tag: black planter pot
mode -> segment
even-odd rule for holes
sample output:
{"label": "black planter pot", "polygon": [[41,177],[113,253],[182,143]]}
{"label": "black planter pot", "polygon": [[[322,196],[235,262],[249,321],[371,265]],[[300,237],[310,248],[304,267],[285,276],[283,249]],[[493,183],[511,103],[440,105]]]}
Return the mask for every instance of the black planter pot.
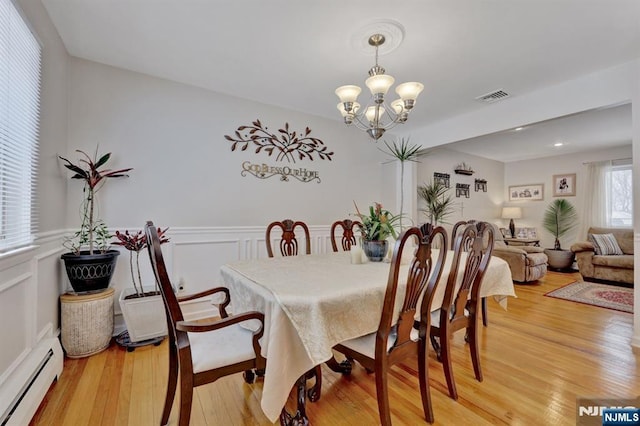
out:
{"label": "black planter pot", "polygon": [[77,293],[97,292],[108,288],[116,265],[117,257],[120,253],[118,250],[109,250],[104,253],[97,253],[91,254],[87,251],[82,251],[78,254],[72,253],[65,253],[61,257],[65,264],[66,272],[73,290]]}

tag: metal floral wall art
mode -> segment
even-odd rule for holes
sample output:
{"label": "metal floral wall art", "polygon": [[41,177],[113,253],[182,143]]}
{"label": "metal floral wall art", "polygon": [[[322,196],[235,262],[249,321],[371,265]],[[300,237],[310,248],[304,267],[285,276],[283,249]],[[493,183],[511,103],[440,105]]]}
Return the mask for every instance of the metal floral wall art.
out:
{"label": "metal floral wall art", "polygon": [[[309,136],[311,131],[307,126],[303,132],[290,131],[288,122],[275,133],[270,133],[267,127],[262,125],[261,120],[256,120],[250,125],[245,125],[238,127],[233,136],[225,134],[225,139],[232,142],[231,150],[247,151],[250,146],[255,148],[256,155],[263,152],[277,161],[286,161],[290,163],[306,159],[313,161],[315,156],[322,160],[332,160],[333,152],[329,152],[324,144],[320,139]],[[305,183],[313,181],[320,183],[319,171],[300,167],[278,166],[262,163],[253,163],[249,161],[243,161],[241,175],[246,176],[250,174],[260,179],[267,179],[274,176],[279,176],[281,181],[288,181],[292,178]]]}
{"label": "metal floral wall art", "polygon": [[322,160],[332,160],[333,152],[328,152],[327,148],[321,140],[314,137],[310,137],[311,130],[307,126],[303,132],[299,133],[295,131],[291,131],[287,122],[283,128],[274,133],[270,133],[267,127],[263,125],[258,119],[250,125],[245,125],[238,127],[234,136],[225,135],[225,139],[232,142],[231,151],[238,149],[245,152],[251,145],[255,146],[255,153],[265,152],[270,157],[275,155],[275,161],[285,161],[295,163],[297,158],[299,160],[308,159],[313,161],[315,155]]}

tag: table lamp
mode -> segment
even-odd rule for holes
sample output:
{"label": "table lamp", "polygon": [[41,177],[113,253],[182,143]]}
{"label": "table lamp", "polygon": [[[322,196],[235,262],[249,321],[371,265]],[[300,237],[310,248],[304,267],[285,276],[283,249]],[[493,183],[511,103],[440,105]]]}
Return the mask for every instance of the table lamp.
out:
{"label": "table lamp", "polygon": [[522,211],[521,207],[503,207],[502,210],[502,216],[501,214],[502,219],[510,219],[509,228],[512,238],[515,238],[515,228],[514,219],[520,219],[522,216]]}

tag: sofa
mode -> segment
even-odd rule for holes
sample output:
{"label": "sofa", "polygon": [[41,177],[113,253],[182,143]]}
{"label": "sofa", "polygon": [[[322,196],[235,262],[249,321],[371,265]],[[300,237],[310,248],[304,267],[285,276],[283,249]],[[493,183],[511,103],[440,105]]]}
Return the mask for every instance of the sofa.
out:
{"label": "sofa", "polygon": [[[634,284],[634,251],[633,230],[613,228],[592,227],[588,229],[589,241],[576,242],[570,248],[575,254],[579,271],[584,279],[599,280],[609,282],[617,282],[629,284]],[[594,244],[594,235],[596,235],[596,240],[600,240],[607,235],[612,235],[618,247],[611,247],[611,243],[604,247],[598,241]],[[609,254],[614,251],[618,251],[618,254]]]}
{"label": "sofa", "polygon": [[500,230],[493,224],[494,230],[494,242],[493,255],[506,261],[510,268],[513,282],[525,283],[532,282],[544,277],[547,271],[547,264],[548,258],[543,248],[531,246],[511,246],[507,245]]}

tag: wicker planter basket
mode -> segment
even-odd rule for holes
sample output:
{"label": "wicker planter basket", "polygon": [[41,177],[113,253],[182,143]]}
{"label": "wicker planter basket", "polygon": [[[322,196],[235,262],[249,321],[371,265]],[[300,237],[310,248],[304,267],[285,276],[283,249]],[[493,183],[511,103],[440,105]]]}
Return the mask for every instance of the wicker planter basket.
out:
{"label": "wicker planter basket", "polygon": [[78,358],[92,355],[102,351],[109,346],[113,333],[113,323],[114,288],[109,288],[102,292],[93,294],[78,295],[68,293],[60,296],[61,308],[61,341],[67,356],[71,358]]}

